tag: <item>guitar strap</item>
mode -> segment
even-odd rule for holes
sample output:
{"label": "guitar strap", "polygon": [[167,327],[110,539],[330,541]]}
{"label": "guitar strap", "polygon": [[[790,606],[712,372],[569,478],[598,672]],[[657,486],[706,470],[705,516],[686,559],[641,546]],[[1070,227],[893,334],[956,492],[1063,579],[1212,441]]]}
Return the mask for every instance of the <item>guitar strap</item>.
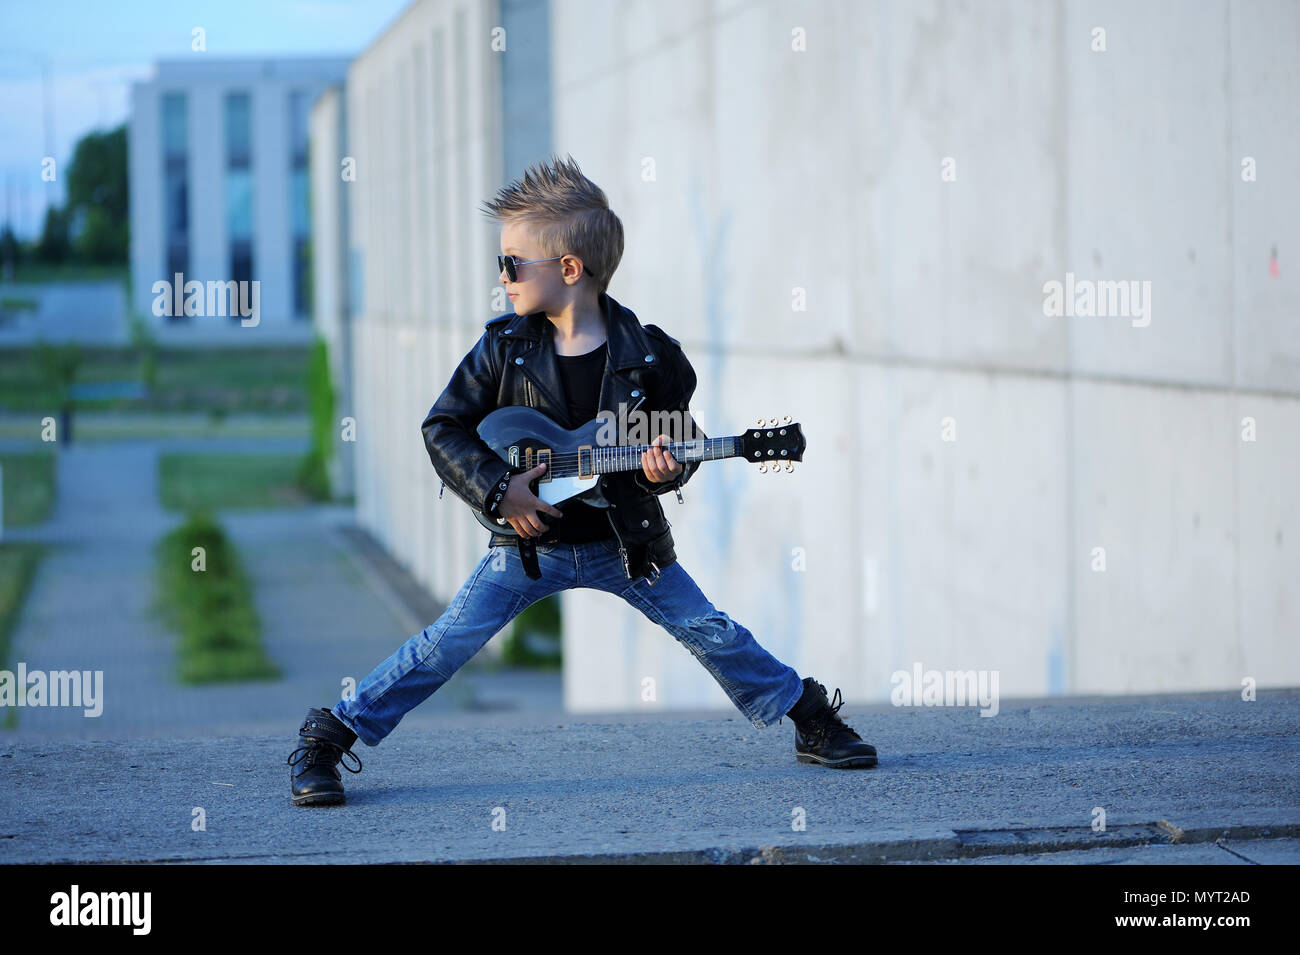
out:
{"label": "guitar strap", "polygon": [[540,579],[541,574],[537,559],[534,539],[519,535],[516,539],[520,558],[526,574],[531,579],[536,580]]}

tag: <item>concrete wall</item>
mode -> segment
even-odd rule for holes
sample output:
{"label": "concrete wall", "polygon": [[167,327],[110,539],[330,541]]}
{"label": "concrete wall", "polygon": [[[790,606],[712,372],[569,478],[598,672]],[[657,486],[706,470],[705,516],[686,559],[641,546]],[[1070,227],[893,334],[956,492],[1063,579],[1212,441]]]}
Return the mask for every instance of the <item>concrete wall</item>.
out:
{"label": "concrete wall", "polygon": [[391,553],[438,596],[449,600],[480,556],[488,535],[451,490],[439,500],[440,483],[425,450],[419,426],[458,363],[482,333],[484,322],[507,308],[496,277],[497,234],[476,207],[498,187],[501,168],[499,62],[489,47],[491,29],[500,23],[495,5],[464,0],[423,0],[414,4],[351,66],[346,83],[347,149],[356,162],[357,180],[344,185],[348,201],[354,413],[357,420],[356,467],[357,520],[386,544]]}
{"label": "concrete wall", "polygon": [[[240,344],[311,340],[312,322],[293,318],[290,227],[289,94],[303,91],[310,101],[330,84],[343,81],[347,59],[195,59],[159,62],[152,80],[134,85],[128,135],[133,296],[131,307],[150,324],[160,340],[169,344],[204,343]],[[229,280],[225,174],[226,153],[224,99],[227,92],[246,91],[251,94],[254,279],[260,283],[260,321],[247,328],[224,317],[193,316],[177,324],[153,315],[153,282],[172,279],[167,273],[164,221],[160,97],[175,90],[187,96],[190,264],[184,278],[201,282]]]}
{"label": "concrete wall", "polygon": [[[551,148],[572,154],[607,192],[627,231],[626,253],[610,294],[681,340],[700,377],[692,411],[711,436],[738,433],[759,419],[790,413],[808,435],[807,460],[793,473],[763,474],[737,460],[710,464],[676,497],[663,497],[682,562],[707,594],[780,658],[858,701],[886,701],[896,669],[998,670],[1002,696],[1215,689],[1234,694],[1247,676],[1265,687],[1300,683],[1300,549],[1300,351],[1296,180],[1299,8],[1287,2],[1123,3],[648,2],[419,0],[351,68],[346,86],[347,152],[357,160],[357,181],[346,184],[359,520],[443,599],[450,599],[482,552],[487,536],[450,492],[442,500],[417,427],[486,319],[506,310],[492,266],[498,238],[476,204]],[[702,667],[663,631],[608,594],[565,593],[566,705],[577,711],[731,705]],[[1047,315],[1046,282],[1150,282],[1150,315]],[[495,26],[506,26],[507,50],[490,49]],[[644,678],[656,679],[656,700],[641,699]]]}
{"label": "concrete wall", "polygon": [[[1300,505],[1300,277],[1297,201],[1300,6],[1286,2],[1143,3],[593,2],[553,2],[554,141],[604,187],[627,229],[626,253],[610,294],[681,340],[700,377],[694,415],[710,435],[736,434],[760,417],[791,413],[808,435],[807,461],[794,474],[764,475],[737,461],[710,464],[684,490],[685,503],[664,496],[680,559],[708,595],[780,658],[858,701],[888,700],[895,669],[998,669],[1002,696],[1214,689],[1235,694],[1246,676],[1267,687],[1300,683]],[[575,711],[731,704],[700,665],[664,632],[605,594],[566,593],[566,701]],[[1149,280],[1151,318],[1045,315],[1045,282]],[[641,700],[643,678],[656,678],[657,701]],[[1242,181],[1243,157],[1256,160],[1257,180]],[[1255,420],[1256,440],[1242,440],[1245,417]],[[1105,52],[1093,50],[1095,27],[1105,29]]]}
{"label": "concrete wall", "polygon": [[[347,231],[347,205],[350,170],[345,164],[348,159],[343,89],[341,85],[324,91],[312,107],[310,123],[310,168],[312,203],[313,317],[317,332],[326,342],[336,397],[336,419],[354,418],[353,385],[349,301]],[[342,428],[329,464],[331,488],[338,497],[354,494],[354,442],[341,439]]]}

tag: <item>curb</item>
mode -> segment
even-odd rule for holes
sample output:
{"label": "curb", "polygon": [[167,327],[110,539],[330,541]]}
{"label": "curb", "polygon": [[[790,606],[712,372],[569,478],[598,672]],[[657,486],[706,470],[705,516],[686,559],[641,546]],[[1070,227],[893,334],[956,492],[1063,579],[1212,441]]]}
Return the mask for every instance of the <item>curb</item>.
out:
{"label": "curb", "polygon": [[558,856],[510,857],[463,861],[455,864],[770,864],[873,864],[910,861],[940,861],[986,856],[1032,854],[1100,848],[1206,843],[1227,840],[1300,837],[1300,821],[1269,825],[1234,825],[1183,829],[1163,819],[1152,823],[1120,825],[1099,833],[1077,827],[1045,827],[1014,829],[952,830],[952,836],[815,846],[760,846],[744,848],[635,853],[606,853]]}

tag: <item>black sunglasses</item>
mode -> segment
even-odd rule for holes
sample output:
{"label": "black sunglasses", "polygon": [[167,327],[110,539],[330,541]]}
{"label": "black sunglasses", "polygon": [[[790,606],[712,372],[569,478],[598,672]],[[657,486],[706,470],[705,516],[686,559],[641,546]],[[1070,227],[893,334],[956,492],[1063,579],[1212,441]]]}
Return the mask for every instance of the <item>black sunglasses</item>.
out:
{"label": "black sunglasses", "polygon": [[[499,273],[504,270],[508,278],[512,282],[518,281],[518,266],[562,259],[563,255],[544,259],[525,261],[518,261],[514,255],[501,255],[497,255]],[[594,278],[594,273],[584,264],[583,269],[586,273]]]}

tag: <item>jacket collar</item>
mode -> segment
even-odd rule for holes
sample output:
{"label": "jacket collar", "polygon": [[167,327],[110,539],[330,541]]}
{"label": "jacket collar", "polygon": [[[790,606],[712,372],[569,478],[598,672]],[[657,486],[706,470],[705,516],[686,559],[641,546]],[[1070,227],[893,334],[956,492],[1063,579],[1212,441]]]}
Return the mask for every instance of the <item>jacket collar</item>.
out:
{"label": "jacket collar", "polygon": [[[654,367],[662,358],[650,341],[636,315],[603,291],[598,300],[605,320],[608,352],[611,367],[620,370],[632,367]],[[538,341],[545,339],[548,347],[553,349],[552,340],[554,327],[542,310],[522,317],[506,315],[493,321],[506,324],[501,333],[504,339],[527,339]]]}

